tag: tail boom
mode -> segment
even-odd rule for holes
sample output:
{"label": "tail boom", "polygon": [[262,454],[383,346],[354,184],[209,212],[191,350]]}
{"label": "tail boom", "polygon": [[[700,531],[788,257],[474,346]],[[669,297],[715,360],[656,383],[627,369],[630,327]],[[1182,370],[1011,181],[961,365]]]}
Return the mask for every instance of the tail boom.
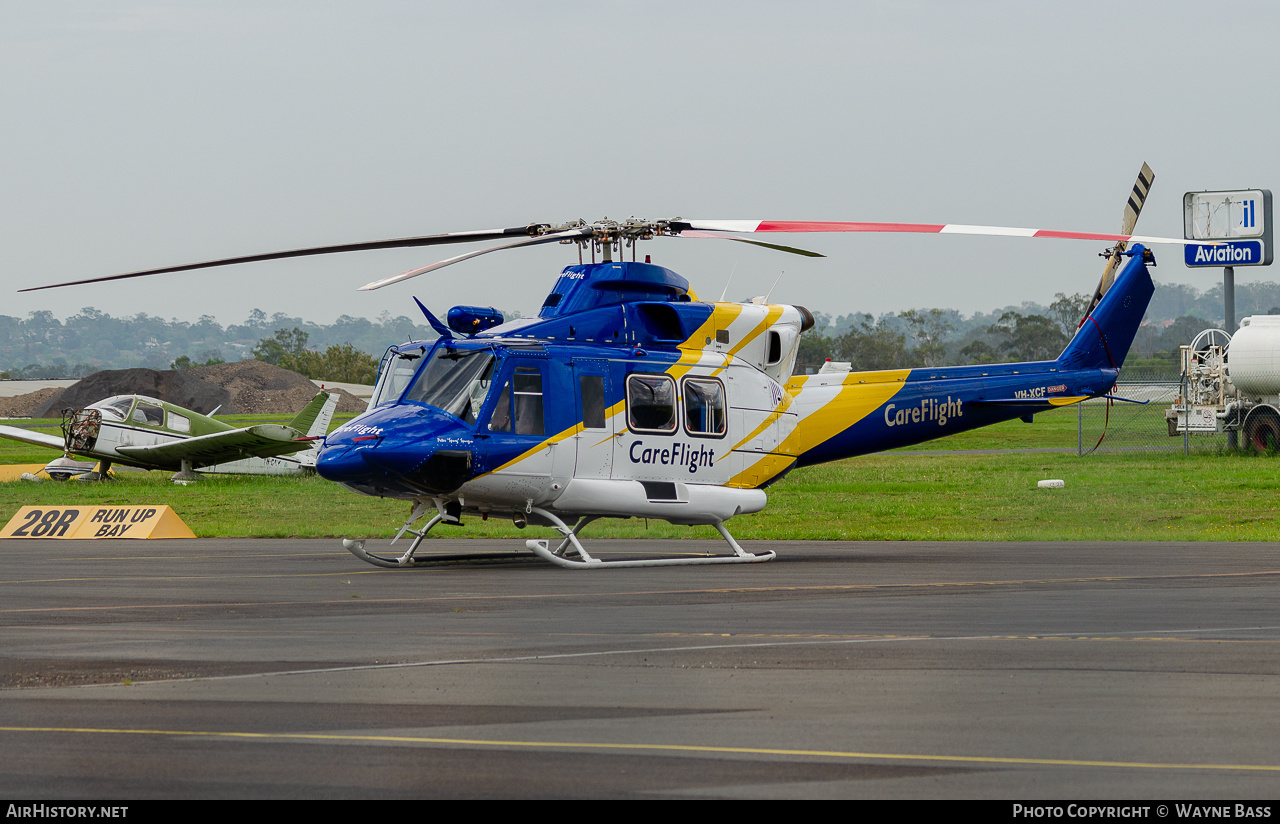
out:
{"label": "tail boom", "polygon": [[798,415],[794,430],[778,446],[776,455],[792,457],[796,466],[811,465],[923,442],[967,430],[1038,413],[1106,394],[1114,385],[1155,288],[1143,260],[1149,256],[1138,244],[1110,289],[1057,359],[1052,361],[933,368],[794,377],[787,385],[791,411]]}

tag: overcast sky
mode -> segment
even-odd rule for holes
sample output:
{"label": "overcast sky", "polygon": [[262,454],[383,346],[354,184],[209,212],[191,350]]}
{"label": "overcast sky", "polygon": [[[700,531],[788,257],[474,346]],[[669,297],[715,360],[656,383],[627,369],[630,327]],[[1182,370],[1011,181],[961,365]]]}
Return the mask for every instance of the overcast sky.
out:
{"label": "overcast sky", "polygon": [[[88,305],[112,313],[240,322],[254,307],[328,323],[340,315],[416,314],[411,294],[441,312],[461,302],[535,313],[561,267],[578,259],[569,247],[554,245],[491,255],[371,293],[354,291],[361,284],[464,251],[459,246],[335,255],[19,295],[23,286],[277,249],[605,216],[970,223],[1117,232],[1125,199],[1143,160],[1158,176],[1138,232],[1180,237],[1182,193],[1193,189],[1280,188],[1275,81],[1280,75],[1280,4],[1265,2],[661,2],[321,2],[317,0],[66,1],[0,4],[1,315],[48,309],[63,318]],[[790,242],[828,254],[819,261],[718,241],[658,239],[640,247],[714,299],[734,271],[731,298],[763,293],[786,270],[772,299],[835,313],[942,306],[970,312],[1093,289],[1101,269],[1100,243],[944,236],[791,235]],[[1208,287],[1221,280],[1221,269],[1188,270],[1177,247],[1161,247],[1156,279]],[[1237,270],[1237,281],[1280,279],[1259,268]]]}

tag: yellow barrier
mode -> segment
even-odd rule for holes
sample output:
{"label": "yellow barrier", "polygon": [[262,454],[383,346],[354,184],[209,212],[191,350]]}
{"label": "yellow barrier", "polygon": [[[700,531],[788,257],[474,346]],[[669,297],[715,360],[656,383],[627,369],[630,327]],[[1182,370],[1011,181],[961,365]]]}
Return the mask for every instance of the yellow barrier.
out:
{"label": "yellow barrier", "polygon": [[19,465],[0,465],[0,482],[19,481],[24,473],[28,473],[33,475],[37,475],[43,480],[49,480],[49,476],[44,473],[45,464],[21,464]]}
{"label": "yellow barrier", "polygon": [[0,533],[0,538],[53,538],[76,539],[115,538],[143,539],[148,538],[195,538],[194,533],[168,505],[154,506],[83,506],[58,508],[26,506],[20,509]]}

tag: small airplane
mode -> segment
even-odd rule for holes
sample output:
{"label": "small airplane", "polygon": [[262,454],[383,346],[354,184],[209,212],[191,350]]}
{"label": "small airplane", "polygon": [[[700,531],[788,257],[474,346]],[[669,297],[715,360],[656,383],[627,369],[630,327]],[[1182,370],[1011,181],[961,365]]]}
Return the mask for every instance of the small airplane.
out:
{"label": "small airplane", "polygon": [[[284,475],[314,470],[317,454],[315,446],[327,431],[338,401],[338,395],[320,391],[288,425],[262,424],[240,428],[164,401],[140,395],[113,396],[78,410],[64,410],[62,423],[63,439],[13,426],[0,426],[0,437],[61,450],[65,456],[50,463],[44,470],[59,481],[78,474],[88,481],[105,477],[113,463],[150,470],[177,470],[171,480],[182,483],[198,480],[201,473]],[[90,459],[88,464],[71,459],[72,455]],[[97,472],[91,472],[94,460],[101,463]]]}
{"label": "small airplane", "polygon": [[[1130,232],[1153,178],[1145,163],[1119,235],[969,225],[738,220],[630,220],[541,224],[274,252],[75,281],[61,286],[324,253],[499,240],[504,242],[362,286],[374,290],[490,252],[554,242],[577,245],[579,262],[564,269],[536,316],[506,322],[492,307],[454,306],[444,324],[418,302],[439,339],[394,345],[384,355],[369,410],[328,435],[319,450],[317,473],[359,493],[411,501],[410,516],[394,537],[416,536],[399,557],[370,553],[361,541],[343,541],[349,552],[384,568],[417,566],[415,552],[435,525],[461,523],[464,516],[510,518],[520,529],[530,523],[552,527],[562,536],[557,548],[545,540],[525,541],[529,551],[568,568],[762,562],[775,558],[775,552],[748,553],[733,539],[724,522],[765,508],[768,488],[792,469],[903,446],[1080,402],[1110,393],[1152,294],[1150,243],[1186,244],[1184,239],[1133,236]],[[1102,240],[1113,244],[1095,302],[1058,359],[1040,362],[795,375],[799,337],[815,324],[807,308],[759,299],[744,303],[700,300],[684,276],[635,256],[637,242],[658,237],[724,238],[810,257],[818,253],[738,235],[770,233],[901,232]],[[716,528],[733,554],[622,560],[595,559],[578,537],[596,519],[635,517]]]}

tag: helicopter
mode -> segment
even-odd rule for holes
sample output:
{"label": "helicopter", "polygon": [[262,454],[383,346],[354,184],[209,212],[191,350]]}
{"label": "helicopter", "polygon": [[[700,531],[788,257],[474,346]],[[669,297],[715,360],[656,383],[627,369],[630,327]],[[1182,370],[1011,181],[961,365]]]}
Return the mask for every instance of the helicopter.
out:
{"label": "helicopter", "polygon": [[[417,301],[439,338],[390,346],[382,359],[369,410],[325,436],[315,465],[319,475],[359,493],[411,502],[411,513],[391,542],[412,534],[408,550],[397,556],[369,552],[362,540],[343,540],[344,548],[377,567],[402,568],[443,560],[414,557],[425,538],[439,524],[460,525],[467,517],[508,518],[519,528],[532,524],[556,529],[560,541],[527,540],[526,549],[563,568],[583,568],[764,562],[777,553],[744,551],[725,526],[733,517],[763,510],[768,488],[794,469],[920,442],[1104,396],[1112,389],[1154,289],[1147,267],[1155,262],[1147,243],[1186,244],[1184,239],[1134,236],[1131,231],[1153,176],[1145,165],[1126,210],[1123,235],[972,225],[681,219],[545,223],[276,252],[93,278],[60,286],[315,254],[499,240],[504,242],[364,285],[363,290],[377,289],[488,253],[547,243],[577,245],[579,262],[564,268],[535,317],[510,320],[491,307],[453,306],[443,322]],[[1097,298],[1059,358],[1046,361],[795,375],[799,338],[816,323],[807,308],[756,299],[748,302],[702,301],[682,275],[636,256],[637,243],[660,237],[721,238],[812,257],[816,252],[741,236],[770,233],[904,232],[1102,240],[1113,243]],[[705,556],[607,560],[590,555],[579,536],[596,519],[634,517],[715,527],[732,552]]]}

